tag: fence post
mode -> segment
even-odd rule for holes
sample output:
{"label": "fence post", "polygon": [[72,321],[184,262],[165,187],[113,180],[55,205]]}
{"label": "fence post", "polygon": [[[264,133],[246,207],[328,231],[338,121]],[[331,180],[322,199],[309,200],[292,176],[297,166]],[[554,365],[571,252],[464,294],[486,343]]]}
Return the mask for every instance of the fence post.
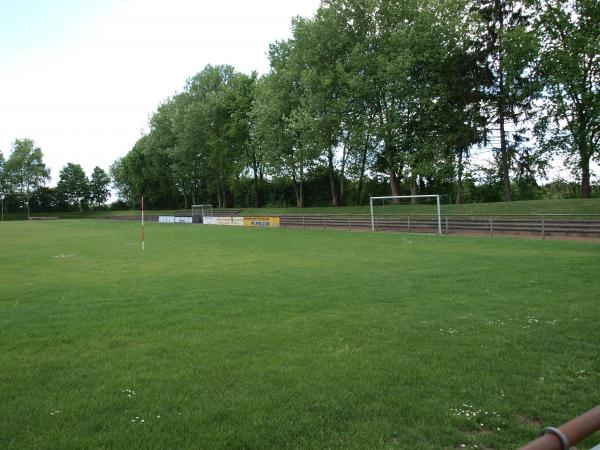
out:
{"label": "fence post", "polygon": [[327,217],[323,216],[323,229],[326,230],[326,218]]}
{"label": "fence post", "polygon": [[542,240],[545,240],[545,226],[544,217],[545,216],[541,215],[541,226]]}
{"label": "fence post", "polygon": [[410,232],[411,228],[410,217],[411,216],[407,216],[407,232],[411,233]]}
{"label": "fence post", "polygon": [[494,218],[490,218],[490,236],[494,236],[493,219]]}
{"label": "fence post", "polygon": [[351,231],[351,218],[349,215],[348,220],[348,231]]}
{"label": "fence post", "polygon": [[446,215],[445,220],[445,234],[447,235],[449,230],[448,223],[448,218]]}
{"label": "fence post", "polygon": [[375,230],[378,231],[378,218],[376,215],[375,220]]}
{"label": "fence post", "polygon": [[302,215],[302,228],[305,229],[305,217],[306,216]]}

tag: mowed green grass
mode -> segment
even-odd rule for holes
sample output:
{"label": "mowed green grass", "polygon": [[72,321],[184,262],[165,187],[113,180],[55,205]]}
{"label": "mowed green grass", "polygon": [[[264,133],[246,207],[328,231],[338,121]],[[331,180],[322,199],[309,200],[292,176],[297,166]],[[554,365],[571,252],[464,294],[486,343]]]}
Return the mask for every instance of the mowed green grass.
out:
{"label": "mowed green grass", "polygon": [[[103,449],[268,449],[297,448],[390,449],[495,448],[515,448],[533,438],[542,424],[556,426],[600,403],[600,325],[599,291],[600,245],[596,243],[423,235],[152,224],[146,224],[146,252],[141,253],[137,222],[70,221],[0,223],[0,449]],[[598,434],[579,447],[586,448],[600,441]]]}

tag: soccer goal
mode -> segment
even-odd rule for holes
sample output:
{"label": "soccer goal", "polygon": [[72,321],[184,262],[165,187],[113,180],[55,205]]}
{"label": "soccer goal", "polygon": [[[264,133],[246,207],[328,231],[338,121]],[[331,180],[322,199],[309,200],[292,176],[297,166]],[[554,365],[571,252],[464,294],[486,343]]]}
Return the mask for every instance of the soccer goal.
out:
{"label": "soccer goal", "polygon": [[204,223],[204,217],[213,217],[213,210],[212,205],[208,204],[202,204],[200,205],[192,205],[192,223]]}
{"label": "soccer goal", "polygon": [[376,231],[376,218],[374,210],[374,203],[383,204],[387,201],[393,202],[395,200],[404,200],[409,199],[413,202],[413,199],[430,199],[435,200],[436,208],[437,228],[437,232],[440,236],[442,234],[440,200],[440,195],[436,194],[437,195],[417,195],[395,196],[390,196],[370,197],[370,211],[372,231]]}

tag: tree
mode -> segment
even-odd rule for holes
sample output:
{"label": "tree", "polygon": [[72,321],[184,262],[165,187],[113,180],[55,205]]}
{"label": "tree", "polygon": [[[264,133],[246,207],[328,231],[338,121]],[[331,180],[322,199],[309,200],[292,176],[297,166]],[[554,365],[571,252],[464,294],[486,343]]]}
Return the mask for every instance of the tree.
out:
{"label": "tree", "polygon": [[177,110],[174,125],[177,142],[174,153],[177,170],[181,175],[185,175],[184,165],[196,168],[193,177],[187,175],[184,179],[202,178],[208,192],[216,195],[219,207],[228,207],[232,201],[231,185],[243,170],[246,150],[249,143],[250,120],[248,116],[252,101],[252,86],[255,77],[236,72],[232,66],[225,65],[217,66],[207,65],[202,71],[187,81],[184,91],[179,97],[180,106]]}
{"label": "tree", "polygon": [[93,171],[91,177],[89,185],[90,195],[90,199],[94,204],[98,205],[102,204],[106,202],[110,194],[110,178],[108,174],[101,168],[96,166]]}
{"label": "tree", "polygon": [[6,168],[6,162],[2,151],[0,151],[0,198],[6,196],[10,191],[10,182],[9,175]]}
{"label": "tree", "polygon": [[4,214],[4,199],[7,194],[11,192],[11,188],[10,179],[8,173],[6,169],[5,159],[1,150],[0,153],[0,196],[2,212],[1,210],[0,213]]}
{"label": "tree", "polygon": [[81,211],[82,207],[82,203],[86,202],[90,197],[90,187],[89,182],[83,169],[79,164],[69,163],[60,171],[57,187],[58,195],[68,203],[72,205],[77,205]]}
{"label": "tree", "polygon": [[313,19],[296,19],[293,26],[294,36],[294,50],[300,62],[300,79],[305,93],[302,97],[296,118],[302,131],[301,137],[306,146],[311,146],[320,152],[326,163],[331,202],[332,206],[338,206],[343,199],[343,169],[339,181],[336,172],[336,151],[341,143],[342,149],[340,165],[344,170],[347,157],[347,146],[342,144],[345,136],[344,126],[349,94],[346,74],[347,70],[346,64],[353,42],[350,34],[347,30],[348,22],[340,12],[339,4],[320,7]]}
{"label": "tree", "polygon": [[262,79],[258,86],[251,116],[254,124],[252,136],[255,145],[260,145],[264,153],[265,162],[272,174],[292,180],[297,207],[305,207],[305,179],[307,171],[314,163],[320,152],[319,148],[307,144],[307,140],[303,138],[305,120],[302,115],[306,112],[301,105],[301,99],[306,93],[304,89],[305,85],[301,82],[301,65],[294,40],[290,39],[270,45],[269,56],[272,71]]}
{"label": "tree", "polygon": [[531,11],[528,10],[526,1],[510,0],[481,0],[472,3],[472,9],[479,12],[481,28],[474,32],[479,35],[487,54],[486,67],[489,73],[490,85],[487,90],[490,110],[490,125],[496,125],[499,138],[499,171],[503,182],[505,201],[512,201],[510,178],[510,170],[517,143],[523,130],[514,130],[512,142],[506,127],[510,122],[515,126],[527,118],[532,109],[532,102],[539,91],[539,86],[533,77],[538,48],[535,34],[532,29]]}
{"label": "tree", "polygon": [[575,166],[581,178],[581,198],[587,198],[591,196],[590,175],[590,159],[600,157],[600,5],[597,0],[544,0],[537,19],[537,26],[541,40],[541,58],[539,72],[545,83],[544,114],[538,128],[538,135],[544,144],[553,149],[559,149],[570,159],[574,159]]}
{"label": "tree", "polygon": [[134,195],[126,173],[125,162],[125,157],[118,159],[112,163],[109,169],[112,184],[116,192],[119,199],[125,202],[132,202],[131,207],[133,208]]}
{"label": "tree", "polygon": [[50,178],[50,171],[46,167],[43,161],[43,155],[41,149],[35,146],[34,140],[28,139],[16,139],[13,144],[11,154],[5,164],[5,172],[13,187],[16,190],[28,201],[31,195],[32,190],[40,186]]}

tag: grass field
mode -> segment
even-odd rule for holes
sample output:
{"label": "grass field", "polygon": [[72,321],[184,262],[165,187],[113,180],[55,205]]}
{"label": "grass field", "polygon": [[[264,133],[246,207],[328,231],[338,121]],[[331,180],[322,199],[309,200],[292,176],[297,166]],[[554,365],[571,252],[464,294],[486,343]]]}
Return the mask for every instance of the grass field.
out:
{"label": "grass field", "polygon": [[[0,449],[185,449],[205,448],[234,449],[301,448],[398,449],[515,448],[533,438],[542,424],[556,426],[600,403],[600,326],[599,289],[600,245],[594,243],[451,237],[444,236],[150,224],[146,226],[146,252],[140,251],[138,223],[76,220],[0,223]],[[598,433],[578,448],[588,448],[600,441]]]}

